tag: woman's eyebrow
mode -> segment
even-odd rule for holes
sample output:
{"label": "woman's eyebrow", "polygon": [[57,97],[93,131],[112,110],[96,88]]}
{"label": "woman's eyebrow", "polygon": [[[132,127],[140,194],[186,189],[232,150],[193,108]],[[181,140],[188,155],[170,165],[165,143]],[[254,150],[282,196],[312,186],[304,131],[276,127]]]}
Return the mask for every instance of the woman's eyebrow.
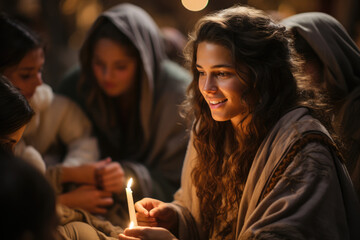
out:
{"label": "woman's eyebrow", "polygon": [[[234,66],[233,65],[225,64],[221,64],[217,65],[211,66],[211,68],[234,68]],[[196,67],[201,68],[202,68],[200,65],[196,64]]]}

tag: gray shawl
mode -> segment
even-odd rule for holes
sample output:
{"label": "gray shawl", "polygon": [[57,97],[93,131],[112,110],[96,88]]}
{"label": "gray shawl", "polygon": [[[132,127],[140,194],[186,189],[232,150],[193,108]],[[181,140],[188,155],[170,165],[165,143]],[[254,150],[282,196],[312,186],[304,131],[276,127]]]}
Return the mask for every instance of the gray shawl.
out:
{"label": "gray shawl", "polygon": [[328,89],[333,89],[337,96],[329,96],[337,101],[338,109],[334,109],[335,113],[334,119],[335,129],[338,129],[338,134],[351,142],[352,146],[348,146],[351,159],[345,159],[360,200],[360,129],[359,125],[360,119],[360,51],[359,49],[341,24],[334,18],[324,13],[316,12],[304,13],[295,15],[285,19],[281,23],[288,28],[298,32],[307,42],[317,55],[324,66],[323,73],[325,84]]}

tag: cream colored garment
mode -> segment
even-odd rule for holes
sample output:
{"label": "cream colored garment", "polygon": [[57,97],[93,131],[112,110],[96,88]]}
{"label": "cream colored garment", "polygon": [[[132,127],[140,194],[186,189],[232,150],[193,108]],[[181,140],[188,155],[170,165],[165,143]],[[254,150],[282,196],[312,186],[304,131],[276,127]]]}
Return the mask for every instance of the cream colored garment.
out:
{"label": "cream colored garment", "polygon": [[63,205],[59,204],[57,206],[57,213],[59,217],[60,225],[58,228],[59,233],[64,240],[72,239],[73,240],[114,240],[118,239],[118,235],[123,232],[123,229],[117,226],[112,225],[110,222],[100,219],[87,212],[80,209],[71,209]]}
{"label": "cream colored garment", "polygon": [[14,155],[20,158],[29,163],[37,169],[44,174],[45,174],[46,169],[45,162],[44,162],[42,157],[40,154],[34,147],[30,146],[26,146],[25,142],[22,139],[16,146],[15,150]]}
{"label": "cream colored garment", "polygon": [[[37,88],[35,94],[31,99],[30,103],[36,114],[28,125],[24,133],[23,142],[19,146],[26,150],[26,146],[32,146],[44,157],[52,145],[57,143],[59,140],[67,146],[67,153],[62,163],[67,166],[76,166],[85,163],[94,162],[98,160],[99,156],[99,152],[96,139],[91,136],[91,123],[79,107],[73,102],[67,98],[53,93],[51,88],[47,84],[43,84]],[[20,153],[17,149],[18,154],[27,160],[27,155]]]}

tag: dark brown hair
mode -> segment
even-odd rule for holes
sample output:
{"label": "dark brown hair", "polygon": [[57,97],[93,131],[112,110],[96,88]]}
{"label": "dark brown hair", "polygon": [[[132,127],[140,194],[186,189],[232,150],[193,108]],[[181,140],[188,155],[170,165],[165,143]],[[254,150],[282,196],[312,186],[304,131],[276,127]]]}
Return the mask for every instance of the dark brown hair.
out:
{"label": "dark brown hair", "polygon": [[18,64],[29,51],[39,48],[44,48],[43,44],[38,36],[28,28],[24,25],[16,20],[11,18],[4,13],[0,13],[0,33],[1,31],[0,40],[0,72],[3,72],[4,69]]}
{"label": "dark brown hair", "polygon": [[18,130],[30,121],[34,113],[32,109],[24,96],[20,92],[19,90],[14,87],[8,79],[1,75],[0,76],[0,144],[1,148],[9,152],[13,151],[9,146],[9,142],[8,135],[12,134]]}

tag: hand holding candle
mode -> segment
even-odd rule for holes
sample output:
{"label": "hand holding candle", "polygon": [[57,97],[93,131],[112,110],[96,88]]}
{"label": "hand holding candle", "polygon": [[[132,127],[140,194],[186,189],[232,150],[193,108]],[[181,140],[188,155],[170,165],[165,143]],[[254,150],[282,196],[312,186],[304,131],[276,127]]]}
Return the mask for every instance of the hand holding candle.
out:
{"label": "hand holding candle", "polygon": [[131,178],[130,178],[127,185],[126,191],[128,206],[129,210],[130,222],[133,223],[133,226],[138,226],[136,216],[134,205],[134,203],[132,193],[131,187],[133,179]]}

